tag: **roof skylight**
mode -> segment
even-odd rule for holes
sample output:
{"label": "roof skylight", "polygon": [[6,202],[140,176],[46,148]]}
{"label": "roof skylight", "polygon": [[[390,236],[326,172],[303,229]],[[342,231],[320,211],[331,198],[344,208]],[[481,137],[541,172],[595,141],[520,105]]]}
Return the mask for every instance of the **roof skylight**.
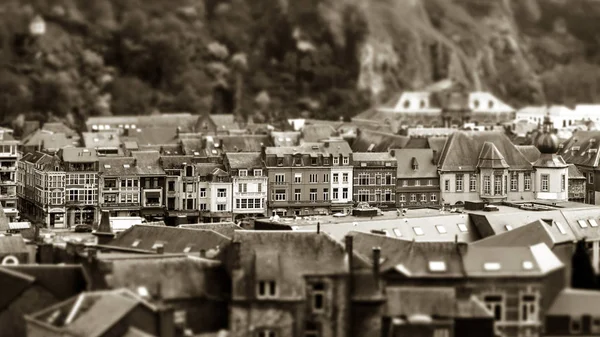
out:
{"label": "roof skylight", "polygon": [[523,261],[523,269],[528,270],[530,270],[534,268],[533,262],[529,261]]}
{"label": "roof skylight", "polygon": [[505,229],[508,231],[512,230],[514,228],[510,225],[505,225]]}
{"label": "roof skylight", "polygon": [[149,297],[149,293],[148,289],[144,286],[141,286],[137,288],[137,292],[139,296],[144,297]]}
{"label": "roof skylight", "polygon": [[598,227],[598,224],[595,219],[589,219],[588,221],[592,228],[593,227]]}
{"label": "roof skylight", "polygon": [[558,229],[561,234],[566,234],[566,232],[561,222],[556,221],[555,223]]}
{"label": "roof skylight", "polygon": [[130,168],[130,165],[128,164],[123,164],[123,167],[126,168]]}
{"label": "roof skylight", "polygon": [[447,271],[446,263],[443,261],[429,261],[429,270],[432,272],[443,272]]}
{"label": "roof skylight", "polygon": [[446,234],[447,232],[446,228],[442,225],[436,225],[436,230],[437,228],[438,233],[442,234]]}
{"label": "roof skylight", "polygon": [[484,270],[489,271],[496,271],[501,269],[501,264],[496,262],[486,262],[488,263],[484,263]]}
{"label": "roof skylight", "polygon": [[393,231],[396,236],[401,237],[402,235],[401,231],[397,228],[394,228]]}
{"label": "roof skylight", "polygon": [[106,164],[105,163],[104,168],[108,169],[111,168],[111,165]]}
{"label": "roof skylight", "polygon": [[584,220],[578,220],[578,223],[581,228],[587,228],[588,226],[587,222]]}
{"label": "roof skylight", "polygon": [[140,240],[136,240],[130,245],[133,247],[137,247],[141,241]]}
{"label": "roof skylight", "polygon": [[468,230],[467,226],[463,223],[459,223],[458,225],[457,223],[457,226],[461,232],[468,232]]}
{"label": "roof skylight", "polygon": [[420,236],[424,235],[424,233],[421,227],[419,227],[415,226],[414,228],[413,226],[413,231],[414,231],[416,235]]}

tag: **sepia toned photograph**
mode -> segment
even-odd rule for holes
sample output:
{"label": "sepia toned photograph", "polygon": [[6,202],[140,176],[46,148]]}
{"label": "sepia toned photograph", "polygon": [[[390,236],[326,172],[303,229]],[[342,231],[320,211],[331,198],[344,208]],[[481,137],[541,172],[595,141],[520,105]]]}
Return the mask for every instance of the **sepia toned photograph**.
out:
{"label": "sepia toned photograph", "polygon": [[600,337],[600,0],[0,0],[0,337]]}

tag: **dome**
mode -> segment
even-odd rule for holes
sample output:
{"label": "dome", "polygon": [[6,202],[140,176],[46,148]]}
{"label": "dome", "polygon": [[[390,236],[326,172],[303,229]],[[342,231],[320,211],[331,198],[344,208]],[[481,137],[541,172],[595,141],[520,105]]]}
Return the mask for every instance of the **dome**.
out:
{"label": "dome", "polygon": [[558,151],[559,139],[555,134],[551,133],[544,132],[537,137],[535,145],[542,154],[553,154]]}

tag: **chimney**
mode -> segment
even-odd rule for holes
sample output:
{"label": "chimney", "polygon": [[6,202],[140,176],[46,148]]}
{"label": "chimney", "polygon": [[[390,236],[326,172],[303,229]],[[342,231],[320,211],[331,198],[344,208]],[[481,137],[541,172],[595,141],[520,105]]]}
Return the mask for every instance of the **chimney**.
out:
{"label": "chimney", "polygon": [[460,256],[465,256],[468,250],[468,244],[465,242],[456,242],[457,249]]}
{"label": "chimney", "polygon": [[432,150],[432,162],[434,165],[437,164],[437,150]]}
{"label": "chimney", "polygon": [[205,249],[201,249],[200,252],[200,257],[202,258],[206,258],[206,251]]}
{"label": "chimney", "polygon": [[266,153],[266,147],[263,142],[262,144],[261,142],[261,156],[263,159],[264,160]]}
{"label": "chimney", "polygon": [[317,225],[317,234],[321,233],[320,232],[320,222],[318,222]]}
{"label": "chimney", "polygon": [[329,141],[325,141],[324,143],[324,147],[327,148],[329,148],[330,144],[330,142]]}
{"label": "chimney", "polygon": [[39,242],[40,238],[40,231],[39,226],[34,224],[33,227],[34,225],[34,242]]}
{"label": "chimney", "polygon": [[376,278],[378,278],[380,270],[381,248],[380,250],[380,247],[373,247],[372,251],[373,261],[373,273]]}
{"label": "chimney", "polygon": [[233,269],[241,269],[241,242],[237,241],[232,242],[233,254]]}
{"label": "chimney", "polygon": [[174,337],[176,334],[176,329],[174,319],[174,309],[171,307],[163,307],[159,309],[159,337]]}
{"label": "chimney", "polygon": [[353,277],[354,273],[353,268],[353,262],[354,258],[353,253],[353,237],[350,235],[346,235],[345,238],[345,250],[348,257],[349,275],[349,298],[353,293],[353,287],[354,281]]}
{"label": "chimney", "polygon": [[221,139],[223,138],[219,139],[219,147],[222,151],[223,149],[223,139]]}
{"label": "chimney", "polygon": [[110,224],[110,214],[108,210],[103,210],[101,216],[100,223],[97,230],[92,234],[97,237],[97,243],[101,245],[107,244],[109,242],[115,237]]}
{"label": "chimney", "polygon": [[158,244],[160,245],[157,245],[156,249],[156,253],[159,254],[164,254],[164,245],[162,244]]}
{"label": "chimney", "polygon": [[393,157],[395,157],[395,150],[393,149],[391,150],[390,151],[390,155]]}

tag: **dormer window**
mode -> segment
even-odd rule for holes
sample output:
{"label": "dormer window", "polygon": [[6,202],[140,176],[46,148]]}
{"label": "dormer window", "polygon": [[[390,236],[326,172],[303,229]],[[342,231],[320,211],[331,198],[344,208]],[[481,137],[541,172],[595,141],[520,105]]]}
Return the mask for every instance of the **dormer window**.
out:
{"label": "dormer window", "polygon": [[193,176],[193,167],[191,166],[186,166],[186,176],[189,177]]}
{"label": "dormer window", "polygon": [[334,157],[333,160],[333,165],[339,165],[339,157]]}
{"label": "dormer window", "polygon": [[349,157],[343,157],[343,165],[348,165],[349,163]]}
{"label": "dormer window", "polygon": [[283,158],[277,158],[277,165],[279,166],[283,166]]}
{"label": "dormer window", "polygon": [[240,169],[242,170],[239,170],[239,176],[242,177],[246,177],[248,174],[248,170],[244,169]]}
{"label": "dormer window", "polygon": [[432,272],[443,272],[447,271],[446,263],[443,261],[429,261],[429,271]]}
{"label": "dormer window", "polygon": [[263,175],[262,170],[263,169],[256,169],[253,171],[253,175],[259,177],[257,176],[261,176]]}
{"label": "dormer window", "polygon": [[417,171],[418,169],[418,163],[415,157],[413,157],[411,163],[411,164],[413,171]]}
{"label": "dormer window", "polygon": [[589,219],[588,221],[591,227],[598,227],[598,224],[595,219]]}
{"label": "dormer window", "polygon": [[277,291],[276,282],[273,280],[262,280],[264,281],[259,281],[257,285],[257,297],[260,298],[271,298],[276,297]]}
{"label": "dormer window", "polygon": [[526,270],[532,270],[534,267],[533,263],[530,261],[523,261],[523,269]]}
{"label": "dormer window", "polygon": [[312,309],[313,313],[320,313],[325,311],[326,290],[326,286],[324,282],[316,282],[310,285],[311,297],[312,297],[311,304]]}
{"label": "dormer window", "polygon": [[123,164],[123,167],[126,168],[130,168],[130,165],[128,164]]}
{"label": "dormer window", "polygon": [[311,159],[311,165],[317,165],[317,158],[313,157]]}

